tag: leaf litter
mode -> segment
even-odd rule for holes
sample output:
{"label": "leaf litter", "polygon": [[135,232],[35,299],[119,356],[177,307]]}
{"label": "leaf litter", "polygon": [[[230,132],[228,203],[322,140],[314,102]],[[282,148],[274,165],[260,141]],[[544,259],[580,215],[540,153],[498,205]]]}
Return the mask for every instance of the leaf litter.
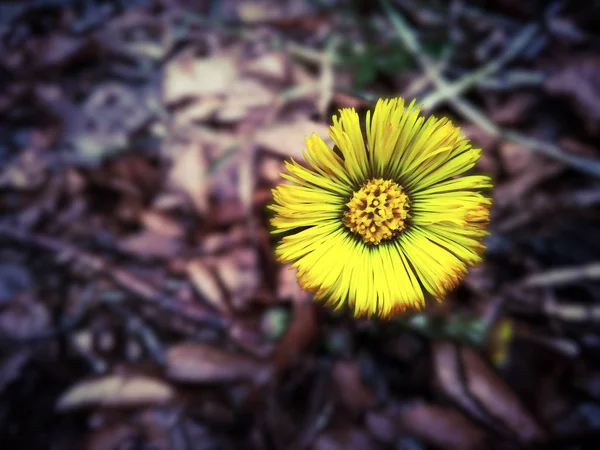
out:
{"label": "leaf litter", "polygon": [[[451,94],[439,91],[439,79],[424,76],[410,51],[394,35],[386,3],[236,1],[192,3],[148,0],[121,4],[67,1],[21,4],[2,17],[0,67],[6,79],[0,98],[0,208],[0,440],[10,448],[46,448],[50,439],[56,449],[170,448],[335,449],[446,449],[575,448],[600,429],[596,362],[599,285],[590,268],[597,266],[600,184],[574,157],[598,163],[597,28],[589,25],[595,5],[549,2],[543,13],[548,26],[537,28],[526,49],[504,58],[513,35],[536,22],[533,8],[508,0],[483,9],[478,2],[398,1],[394,7],[413,26],[425,52],[438,59],[433,71],[454,86]],[[313,304],[310,295],[297,286],[294,270],[275,264],[266,208],[286,158],[302,159],[305,137],[314,132],[328,141],[329,116],[342,106],[365,109],[377,98],[408,91],[433,101],[435,113],[462,122],[463,131],[485,150],[477,168],[495,177],[494,207],[486,260],[439,309],[387,323],[359,321]]]}

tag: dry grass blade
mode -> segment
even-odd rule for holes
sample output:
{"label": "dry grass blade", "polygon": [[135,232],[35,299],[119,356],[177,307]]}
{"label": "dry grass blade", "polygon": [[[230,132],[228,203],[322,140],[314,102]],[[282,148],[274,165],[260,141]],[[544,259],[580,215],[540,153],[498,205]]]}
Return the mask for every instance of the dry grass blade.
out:
{"label": "dry grass blade", "polygon": [[246,380],[253,380],[259,384],[269,379],[269,368],[250,357],[232,352],[227,352],[211,345],[200,343],[183,343],[171,347],[167,353],[166,371],[169,378],[176,381],[191,383],[223,383]]}

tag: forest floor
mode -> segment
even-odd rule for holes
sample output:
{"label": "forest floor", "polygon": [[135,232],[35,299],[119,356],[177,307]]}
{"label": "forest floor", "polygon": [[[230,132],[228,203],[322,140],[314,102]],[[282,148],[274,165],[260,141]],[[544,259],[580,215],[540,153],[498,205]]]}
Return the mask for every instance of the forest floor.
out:
{"label": "forest floor", "polygon": [[[600,31],[600,3],[555,1],[306,1],[48,0],[0,4],[0,289],[0,447],[4,449],[161,449],[386,450],[571,449],[598,448],[600,437]],[[425,112],[450,117],[484,153],[476,169],[494,177],[493,209],[485,259],[440,306],[389,321],[359,320],[316,304],[297,285],[294,272],[275,261],[267,207],[286,158],[302,159],[305,136],[315,132],[326,139],[331,117],[341,106],[367,111],[379,97],[419,98]]]}

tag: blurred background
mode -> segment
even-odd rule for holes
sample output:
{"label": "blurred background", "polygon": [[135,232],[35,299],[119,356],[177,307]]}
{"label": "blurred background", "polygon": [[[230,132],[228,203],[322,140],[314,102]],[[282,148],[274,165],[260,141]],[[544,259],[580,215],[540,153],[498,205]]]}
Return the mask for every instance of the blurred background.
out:
{"label": "blurred background", "polygon": [[[191,449],[372,450],[586,449],[600,444],[600,1],[381,0],[242,1],[238,0],[32,0],[0,2],[0,447],[4,449],[183,450]],[[331,116],[342,106],[365,112],[379,97],[418,98],[427,113],[451,117],[484,153],[476,169],[495,178],[494,203],[486,258],[440,306],[390,321],[353,320],[348,313],[325,310],[297,287],[294,272],[275,263],[266,207],[286,158],[302,158],[305,136],[315,132],[326,138]]]}

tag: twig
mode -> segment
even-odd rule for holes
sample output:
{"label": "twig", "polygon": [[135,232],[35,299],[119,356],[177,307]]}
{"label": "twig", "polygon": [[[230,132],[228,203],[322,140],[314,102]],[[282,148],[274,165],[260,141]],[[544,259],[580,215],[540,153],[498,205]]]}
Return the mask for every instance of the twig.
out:
{"label": "twig", "polygon": [[544,313],[551,317],[556,318],[564,322],[577,323],[598,323],[600,320],[600,308],[598,305],[566,302],[560,302],[553,300],[549,300],[544,303],[543,308]]}
{"label": "twig", "polygon": [[[383,7],[395,28],[397,34],[407,50],[419,64],[425,73],[431,80],[437,90],[444,93],[444,98],[460,113],[492,136],[509,140],[533,151],[537,151],[567,164],[581,171],[600,178],[600,161],[570,154],[565,152],[559,147],[553,144],[525,136],[510,130],[503,130],[491,120],[482,112],[456,94],[448,97],[448,92],[453,92],[453,85],[436,71],[436,64],[422,48],[415,34],[402,16],[393,8],[388,0],[380,0]],[[530,31],[524,35],[529,36]]]}
{"label": "twig", "polygon": [[195,303],[183,302],[175,297],[166,295],[143,280],[123,269],[113,266],[102,258],[78,249],[72,245],[56,239],[23,230],[0,223],[0,234],[19,242],[44,249],[70,261],[74,261],[88,269],[94,272],[106,275],[115,283],[140,299],[159,308],[191,321],[208,324],[221,328],[227,326],[227,319],[219,316]]}
{"label": "twig", "polygon": [[505,130],[501,135],[506,139],[529,149],[539,152],[570,165],[579,170],[600,178],[600,161],[585,157],[575,155],[565,152],[562,148],[557,145],[531,137],[523,135],[515,131]]}
{"label": "twig", "polygon": [[521,31],[507,46],[503,53],[482,67],[468,74],[452,84],[446,85],[445,89],[439,89],[433,92],[422,99],[422,104],[424,109],[432,109],[445,99],[450,99],[456,97],[481,81],[499,71],[505,64],[518,55],[521,51],[533,38],[538,29],[538,25],[526,25]]}
{"label": "twig", "polygon": [[530,150],[549,156],[581,171],[600,178],[600,161],[589,158],[571,154],[564,151],[557,145],[524,135],[515,131],[501,128],[481,111],[464,99],[458,97],[450,100],[453,106],[466,118],[471,121],[492,136],[510,141]]}
{"label": "twig", "polygon": [[[284,47],[284,51],[289,54],[289,55],[309,64],[321,65],[324,57],[322,51],[311,48],[304,47],[298,44],[293,42],[288,42]],[[331,54],[333,55],[328,55],[332,64],[336,64],[339,63],[339,57],[335,54]]]}
{"label": "twig", "polygon": [[516,70],[506,71],[500,75],[483,79],[478,82],[478,86],[484,90],[493,91],[504,91],[514,89],[516,88],[540,86],[546,78],[545,74],[538,71],[522,70],[514,69]]}
{"label": "twig", "polygon": [[[418,93],[428,86],[431,82],[430,78],[427,74],[423,74],[420,76],[415,78],[409,85],[402,93],[402,97],[407,98],[412,98],[416,97]],[[435,64],[435,70],[440,76],[445,69],[446,69],[451,53],[449,50],[448,52],[444,52],[444,54]]]}
{"label": "twig", "polygon": [[542,273],[530,276],[524,280],[522,284],[527,287],[547,287],[560,286],[585,280],[600,280],[600,263],[594,263],[576,267],[568,267],[552,270]]}

